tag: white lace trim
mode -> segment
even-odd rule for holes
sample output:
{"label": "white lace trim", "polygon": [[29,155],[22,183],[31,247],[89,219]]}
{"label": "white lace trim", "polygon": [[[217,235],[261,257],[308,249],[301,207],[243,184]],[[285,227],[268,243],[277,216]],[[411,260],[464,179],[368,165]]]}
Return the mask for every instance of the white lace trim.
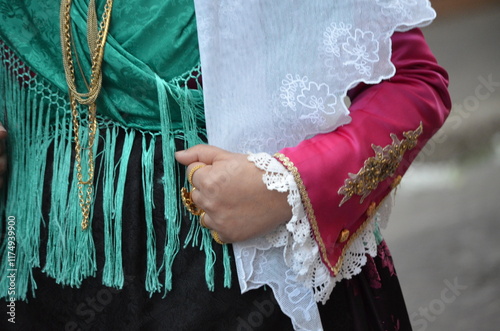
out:
{"label": "white lace trim", "polygon": [[274,231],[265,236],[272,246],[277,248],[282,246],[285,264],[297,275],[297,280],[307,288],[313,289],[315,301],[325,303],[334,286],[327,267],[323,263],[320,256],[319,248],[314,238],[306,212],[302,202],[299,190],[293,176],[277,159],[266,153],[260,153],[258,154],[250,154],[248,158],[251,161],[259,168],[266,172],[263,176],[263,180],[269,190],[277,190],[281,192],[288,192],[288,202],[292,209],[292,217],[290,221],[279,227]]}
{"label": "white lace trim", "polygon": [[375,258],[377,251],[377,242],[375,233],[378,222],[386,223],[392,206],[392,197],[386,198],[375,214],[351,242],[343,256],[343,263],[336,277],[331,277],[327,267],[323,263],[320,256],[319,248],[312,234],[311,227],[301,200],[300,193],[293,176],[278,160],[266,153],[249,154],[248,159],[260,169],[264,170],[263,181],[269,190],[276,190],[280,192],[288,192],[288,202],[292,208],[292,217],[289,222],[262,238],[248,241],[244,243],[234,244],[240,285],[243,291],[266,284],[272,288],[275,292],[276,299],[285,313],[289,312],[292,307],[307,307],[311,316],[315,316],[317,309],[315,302],[326,303],[335,285],[343,279],[349,279],[360,273],[367,260],[366,253]]}

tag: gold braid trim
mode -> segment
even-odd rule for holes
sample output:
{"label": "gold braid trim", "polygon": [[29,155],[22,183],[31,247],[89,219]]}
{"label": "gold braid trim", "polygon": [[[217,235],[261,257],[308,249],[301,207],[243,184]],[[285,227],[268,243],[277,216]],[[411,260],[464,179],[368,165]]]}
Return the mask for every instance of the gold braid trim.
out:
{"label": "gold braid trim", "polygon": [[346,252],[354,241],[362,234],[373,219],[380,205],[372,203],[366,213],[368,217],[356,231],[356,232],[350,235],[349,239],[345,244],[335,266],[332,266],[329,260],[326,252],[326,248],[323,241],[318,227],[317,222],[312,205],[304,184],[298,171],[298,170],[292,161],[286,156],[280,153],[276,153],[272,156],[276,158],[291,172],[298,187],[301,197],[303,203],[315,236],[319,246],[322,257],[324,262],[331,271],[333,271],[334,275],[338,275],[343,264]]}
{"label": "gold braid trim", "polygon": [[326,263],[328,268],[334,272],[334,274],[337,274],[339,269],[337,267],[333,267],[329,261],[325,245],[320,234],[317,222],[311,202],[304,184],[298,171],[298,170],[294,164],[288,157],[281,153],[275,153],[273,156],[279,160],[292,174],[297,185],[298,186],[302,202],[303,202],[306,212],[314,233],[314,235],[318,243],[320,250],[324,263]]}
{"label": "gold braid trim", "polygon": [[371,145],[376,155],[367,159],[362,167],[357,174],[348,173],[349,177],[346,179],[343,185],[337,193],[344,196],[339,205],[340,206],[350,199],[354,195],[361,196],[360,203],[377,187],[379,183],[394,175],[399,166],[406,151],[413,149],[417,144],[417,140],[423,131],[422,122],[416,130],[404,132],[403,136],[407,139],[399,140],[396,135],[391,133],[392,144],[384,147]]}

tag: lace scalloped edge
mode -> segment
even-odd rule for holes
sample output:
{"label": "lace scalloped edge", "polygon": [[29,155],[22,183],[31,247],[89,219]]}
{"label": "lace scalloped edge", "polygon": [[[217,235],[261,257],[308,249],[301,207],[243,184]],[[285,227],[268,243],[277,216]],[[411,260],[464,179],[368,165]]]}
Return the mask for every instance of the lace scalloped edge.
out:
{"label": "lace scalloped edge", "polygon": [[336,284],[344,279],[350,279],[361,272],[362,267],[367,263],[367,254],[375,258],[377,252],[377,241],[375,233],[378,224],[381,220],[384,224],[390,213],[388,209],[393,205],[389,202],[383,202],[373,217],[366,221],[365,226],[356,232],[357,237],[353,240],[344,252],[343,262],[337,275],[332,277],[328,269],[321,260],[319,248],[315,239],[304,207],[302,203],[300,193],[292,174],[277,160],[267,153],[249,154],[248,159],[264,172],[262,179],[268,190],[276,190],[280,192],[288,192],[288,202],[292,209],[292,219],[265,236],[273,247],[283,247],[284,251],[283,256],[285,263],[297,276],[297,280],[306,287],[313,290],[316,302],[326,303],[330,296]]}

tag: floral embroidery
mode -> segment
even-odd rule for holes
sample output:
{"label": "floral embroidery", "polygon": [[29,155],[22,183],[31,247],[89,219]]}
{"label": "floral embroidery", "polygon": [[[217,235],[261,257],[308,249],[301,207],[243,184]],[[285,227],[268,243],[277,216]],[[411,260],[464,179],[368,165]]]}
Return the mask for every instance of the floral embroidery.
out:
{"label": "floral embroidery", "polygon": [[376,3],[382,7],[382,13],[387,16],[395,15],[396,14],[407,18],[411,17],[411,7],[416,5],[416,0],[376,0]]}
{"label": "floral embroidery", "polygon": [[377,187],[379,183],[394,175],[399,166],[406,151],[414,148],[417,143],[417,139],[423,131],[422,123],[415,131],[404,132],[403,136],[407,139],[399,140],[395,134],[390,135],[393,141],[391,145],[384,147],[373,145],[372,147],[376,155],[367,159],[360,171],[356,174],[349,173],[349,178],[346,179],[344,185],[339,189],[338,193],[344,197],[338,206],[340,206],[347,201],[354,195],[361,195],[360,203]]}
{"label": "floral embroidery", "polygon": [[334,107],[337,102],[337,98],[334,94],[330,93],[329,86],[323,83],[322,84],[318,84],[314,82],[309,82],[308,86],[302,89],[301,94],[297,97],[297,101],[305,107],[326,113],[334,113],[335,109]]}
{"label": "floral embroidery", "polygon": [[378,41],[374,40],[374,34],[371,32],[364,32],[358,29],[355,32],[354,37],[348,37],[346,42],[341,47],[350,55],[350,59],[344,62],[344,65],[354,65],[355,67],[360,73],[368,76],[371,72],[370,67],[367,62],[373,63],[379,61],[378,52]]}
{"label": "floral embroidery", "polygon": [[283,78],[282,85],[280,88],[280,97],[282,101],[282,105],[296,111],[296,98],[295,96],[298,89],[302,90],[306,88],[306,85],[308,81],[308,77],[301,77],[297,74],[294,78],[291,74],[288,74],[284,80]]}
{"label": "floral embroidery", "polygon": [[325,83],[319,83],[309,80],[307,76],[301,77],[297,75],[294,77],[289,73],[282,82],[280,89],[281,106],[287,107],[296,112],[300,109],[299,120],[309,120],[311,123],[321,125],[326,121],[325,115],[331,115],[336,113],[337,96],[330,91],[330,87]]}
{"label": "floral embroidery", "polygon": [[372,73],[374,63],[379,62],[379,43],[375,38],[373,32],[356,29],[353,31],[352,25],[341,23],[333,23],[324,31],[323,50],[325,59],[324,62],[329,71],[329,75],[342,79],[346,78],[346,72],[350,70],[338,70],[339,59],[341,64],[346,67],[353,67],[357,72],[363,76],[370,77]]}

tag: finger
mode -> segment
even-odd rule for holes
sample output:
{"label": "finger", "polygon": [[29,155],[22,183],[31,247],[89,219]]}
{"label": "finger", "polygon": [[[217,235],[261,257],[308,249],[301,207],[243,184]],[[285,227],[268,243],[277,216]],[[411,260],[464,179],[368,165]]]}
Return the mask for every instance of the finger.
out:
{"label": "finger", "polygon": [[[217,224],[217,223],[210,215],[211,213],[204,210],[204,211],[203,215],[200,215],[199,221],[201,226],[210,230],[213,238],[213,234],[212,231],[213,231],[217,232],[217,236],[220,241],[224,243],[229,243],[231,242],[222,232],[221,233],[222,229],[220,226],[222,224]],[[192,198],[194,202],[196,200],[194,199],[199,199],[199,198],[202,194],[196,190],[194,190]]]}
{"label": "finger", "polygon": [[7,160],[6,156],[0,156],[0,175],[2,175],[6,173],[7,171]]}
{"label": "finger", "polygon": [[198,180],[195,181],[195,177],[203,176],[202,172],[203,173],[205,173],[205,169],[206,164],[201,162],[194,162],[189,165],[186,170],[186,174],[188,182],[194,187],[195,187],[199,188],[199,184],[197,187],[197,183],[201,182]]}
{"label": "finger", "polygon": [[190,198],[192,202],[195,206],[195,209],[198,210],[204,211],[204,209],[201,202],[203,199],[201,198],[201,194],[199,190],[195,188],[193,188],[190,192]]}
{"label": "finger", "polygon": [[230,243],[227,239],[217,231],[213,230],[210,231],[213,239],[215,241],[219,244],[222,245]]}
{"label": "finger", "polygon": [[221,153],[226,153],[226,151],[211,145],[198,145],[182,151],[176,152],[175,156],[178,162],[185,165],[188,165],[194,162],[201,162],[207,164],[212,164],[214,159]]}
{"label": "finger", "polygon": [[0,139],[2,139],[2,140],[6,138],[7,138],[7,131],[4,127],[2,123],[0,123]]}
{"label": "finger", "polygon": [[4,139],[0,137],[0,157],[3,157],[5,155],[6,149],[6,144],[5,139]]}
{"label": "finger", "polygon": [[200,224],[203,228],[203,226],[208,229],[213,229],[213,222],[208,213],[205,212],[205,213],[202,220],[200,216]]}

